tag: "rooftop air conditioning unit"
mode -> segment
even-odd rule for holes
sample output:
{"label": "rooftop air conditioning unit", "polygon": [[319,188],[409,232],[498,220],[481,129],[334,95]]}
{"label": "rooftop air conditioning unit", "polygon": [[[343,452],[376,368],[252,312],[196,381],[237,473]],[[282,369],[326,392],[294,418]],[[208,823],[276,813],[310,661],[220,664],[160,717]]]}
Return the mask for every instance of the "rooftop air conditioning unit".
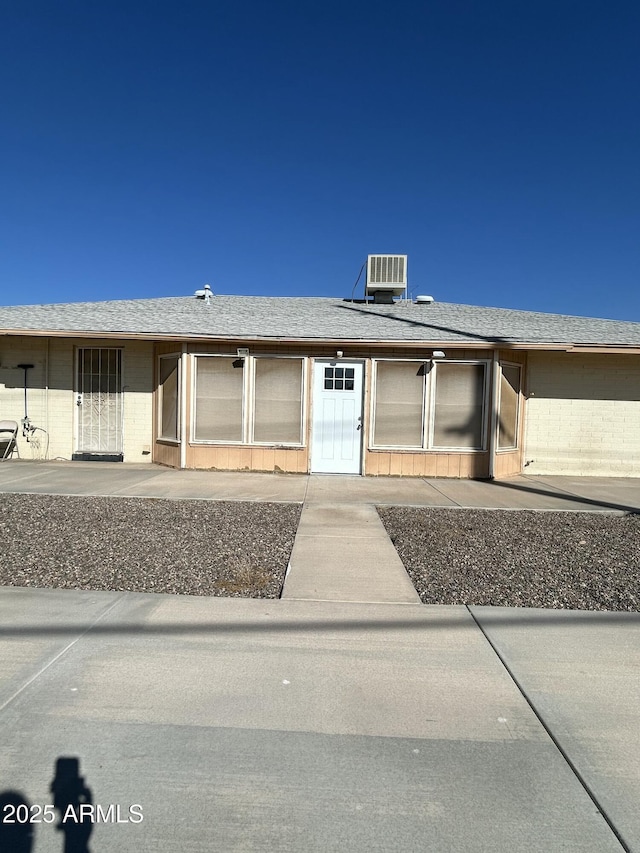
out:
{"label": "rooftop air conditioning unit", "polygon": [[375,302],[391,303],[394,296],[402,296],[406,294],[407,286],[407,255],[369,255],[367,265],[367,277],[366,290],[367,296],[373,296]]}

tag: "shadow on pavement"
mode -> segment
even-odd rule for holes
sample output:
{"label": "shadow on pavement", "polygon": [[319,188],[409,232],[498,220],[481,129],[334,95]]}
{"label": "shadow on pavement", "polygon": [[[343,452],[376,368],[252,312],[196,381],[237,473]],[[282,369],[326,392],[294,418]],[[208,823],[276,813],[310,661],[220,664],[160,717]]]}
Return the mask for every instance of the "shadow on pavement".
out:
{"label": "shadow on pavement", "polygon": [[88,842],[93,829],[92,793],[79,774],[79,758],[61,756],[56,760],[55,774],[50,786],[54,805],[31,805],[21,792],[10,790],[0,791],[0,852],[5,853],[31,853],[34,848],[36,826],[56,823],[56,829],[62,833],[62,853],[90,853]]}
{"label": "shadow on pavement", "polygon": [[[474,619],[466,617],[481,610],[491,609],[490,605],[431,605],[432,607],[465,608],[468,612],[462,616],[434,616],[419,610],[420,605],[405,605],[414,609],[417,618],[344,619],[336,618],[327,619],[271,620],[244,620],[221,622],[176,622],[147,625],[136,623],[121,623],[109,625],[95,625],[78,623],[61,626],[41,624],[0,628],[0,637],[104,635],[176,635],[185,634],[220,635],[239,634],[320,633],[403,630],[477,629]],[[527,628],[531,626],[566,624],[596,626],[640,624],[640,612],[548,610],[549,611],[495,607],[495,616],[482,613],[479,617],[483,625],[495,625]]]}
{"label": "shadow on pavement", "polygon": [[490,485],[497,487],[535,494],[541,495],[545,497],[551,497],[563,500],[582,503],[588,506],[626,512],[632,514],[636,514],[640,513],[640,506],[634,506],[615,503],[602,500],[597,500],[585,497],[569,492],[556,491],[556,487],[550,486],[548,491],[544,489],[532,486],[526,486],[510,482],[495,480],[490,480]]}
{"label": "shadow on pavement", "polygon": [[30,816],[32,806],[20,791],[12,790],[0,791],[0,851],[7,851],[7,853],[31,853],[33,846],[33,824],[28,820],[23,821],[23,816]]}

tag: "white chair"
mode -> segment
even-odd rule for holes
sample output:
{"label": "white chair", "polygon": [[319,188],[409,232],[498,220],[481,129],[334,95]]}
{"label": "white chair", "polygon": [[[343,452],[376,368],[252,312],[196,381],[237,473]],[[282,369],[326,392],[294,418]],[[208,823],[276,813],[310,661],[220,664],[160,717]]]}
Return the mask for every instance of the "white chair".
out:
{"label": "white chair", "polygon": [[8,420],[0,420],[0,462],[11,458],[14,453],[20,458],[17,441],[17,437],[19,425],[16,421]]}

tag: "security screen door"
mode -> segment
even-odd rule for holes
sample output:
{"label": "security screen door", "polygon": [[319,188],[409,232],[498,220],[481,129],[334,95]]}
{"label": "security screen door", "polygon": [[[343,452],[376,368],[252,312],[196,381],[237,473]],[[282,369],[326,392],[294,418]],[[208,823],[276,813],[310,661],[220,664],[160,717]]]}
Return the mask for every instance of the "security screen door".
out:
{"label": "security screen door", "polygon": [[311,472],[316,473],[331,473],[360,474],[361,467],[363,399],[362,395],[363,373],[362,363],[334,360],[330,361],[316,361],[314,365],[312,434],[311,439]]}
{"label": "security screen door", "polygon": [[77,448],[79,452],[102,453],[122,453],[122,350],[114,348],[80,348],[78,352],[77,379],[77,393],[76,402],[78,411],[77,426]]}

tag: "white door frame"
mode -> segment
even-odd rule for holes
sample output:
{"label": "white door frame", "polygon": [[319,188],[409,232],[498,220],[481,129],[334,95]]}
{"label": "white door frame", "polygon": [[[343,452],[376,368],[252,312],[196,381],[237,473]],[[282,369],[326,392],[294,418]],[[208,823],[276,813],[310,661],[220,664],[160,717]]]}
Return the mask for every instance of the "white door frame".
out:
{"label": "white door frame", "polygon": [[315,359],[313,363],[312,400],[312,416],[310,466],[310,473],[362,474],[362,443],[364,415],[364,362],[360,360],[332,359]]}

